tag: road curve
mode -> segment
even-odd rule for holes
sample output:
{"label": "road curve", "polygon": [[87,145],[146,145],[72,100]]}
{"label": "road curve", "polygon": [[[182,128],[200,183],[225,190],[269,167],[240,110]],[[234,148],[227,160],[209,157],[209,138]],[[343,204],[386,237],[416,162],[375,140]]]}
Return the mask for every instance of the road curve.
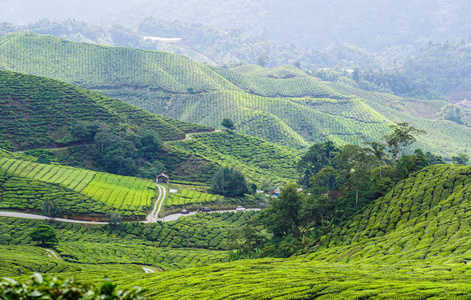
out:
{"label": "road curve", "polygon": [[[25,213],[17,212],[4,211],[0,211],[0,217],[11,217],[20,218],[35,219],[46,220],[46,216]],[[181,214],[179,213],[166,216],[163,218],[159,218],[152,221],[146,220],[148,221],[134,221],[132,222],[153,223],[160,221],[167,222],[174,221],[181,217],[184,217],[196,214],[198,212],[191,212],[188,214]],[[60,222],[64,222],[84,224],[107,224],[110,222],[101,222],[87,221],[68,219],[60,218],[56,218],[55,221]],[[228,212],[238,212],[235,210],[221,210],[217,211],[212,211],[212,213],[215,212],[223,213]],[[259,208],[255,208],[253,209],[246,209],[246,211],[259,211]]]}
{"label": "road curve", "polygon": [[164,202],[166,195],[166,189],[164,186],[157,184],[157,188],[159,189],[159,195],[156,200],[153,211],[147,216],[147,220],[150,222],[156,222],[158,219],[158,215]]}

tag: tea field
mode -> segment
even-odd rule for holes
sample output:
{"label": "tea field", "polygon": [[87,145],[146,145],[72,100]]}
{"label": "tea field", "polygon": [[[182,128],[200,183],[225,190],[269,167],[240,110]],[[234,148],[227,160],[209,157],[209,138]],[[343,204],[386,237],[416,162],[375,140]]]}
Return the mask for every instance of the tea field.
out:
{"label": "tea field", "polygon": [[209,127],[172,120],[151,114],[136,107],[114,99],[62,82],[45,78],[0,70],[0,103],[3,108],[0,112],[1,119],[0,126],[0,139],[10,143],[1,145],[17,149],[27,149],[71,143],[90,143],[90,140],[81,140],[70,135],[69,127],[78,122],[99,121],[113,127],[124,127],[136,129],[140,127],[152,128],[164,140],[174,140],[184,138],[186,132],[211,131]]}
{"label": "tea field", "polygon": [[62,208],[64,214],[74,214],[85,215],[91,213],[103,214],[114,211],[126,216],[140,219],[144,219],[147,212],[156,198],[155,183],[133,177],[122,176],[54,165],[40,164],[28,161],[0,157],[0,179],[2,190],[0,208],[38,210],[42,200],[56,200]]}
{"label": "tea field", "polygon": [[259,186],[265,181],[268,181],[275,185],[280,185],[290,180],[296,180],[299,175],[295,168],[295,164],[300,159],[302,152],[298,150],[292,149],[268,142],[243,134],[223,132],[217,132],[213,133],[203,133],[191,136],[191,140],[178,141],[169,143],[170,146],[178,149],[182,149],[188,152],[201,155],[207,159],[215,162],[235,168],[241,171],[249,181],[254,182]]}
{"label": "tea field", "polygon": [[[0,63],[4,69],[54,78],[78,85],[130,103],[146,110],[166,117],[206,125],[201,127],[160,118],[161,126],[155,128],[164,128],[168,125],[178,131],[164,130],[158,133],[165,139],[179,139],[183,137],[182,132],[208,131],[208,126],[219,128],[223,118],[228,117],[235,121],[239,131],[265,140],[298,149],[306,148],[312,143],[329,139],[339,144],[356,143],[362,135],[368,140],[376,140],[389,132],[389,125],[401,122],[407,122],[417,128],[425,130],[429,134],[420,137],[417,146],[424,150],[450,157],[454,154],[468,151],[470,147],[471,128],[435,117],[445,102],[406,99],[390,95],[363,91],[336,84],[327,84],[292,66],[286,66],[271,70],[249,65],[236,67],[232,70],[210,67],[178,55],[161,52],[71,42],[48,36],[33,34],[10,34],[0,38]],[[30,147],[60,141],[66,133],[63,127],[52,141],[45,135],[30,145],[19,137],[15,141],[10,130],[5,132],[15,147]],[[126,122],[140,124],[141,112],[135,114],[129,106],[115,104],[114,117],[131,115]],[[4,118],[10,125],[15,125],[14,108],[13,102]],[[24,138],[33,130],[29,127],[18,131]],[[447,139],[450,134],[454,136],[453,140]],[[428,113],[433,111],[431,120]]]}

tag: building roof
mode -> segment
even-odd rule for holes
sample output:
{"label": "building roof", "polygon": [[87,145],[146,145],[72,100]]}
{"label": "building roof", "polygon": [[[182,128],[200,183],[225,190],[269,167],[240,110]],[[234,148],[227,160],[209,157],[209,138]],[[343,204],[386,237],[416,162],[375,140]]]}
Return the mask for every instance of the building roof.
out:
{"label": "building roof", "polygon": [[156,178],[163,177],[167,178],[168,180],[169,177],[170,176],[164,173],[159,174],[161,175],[156,176]]}

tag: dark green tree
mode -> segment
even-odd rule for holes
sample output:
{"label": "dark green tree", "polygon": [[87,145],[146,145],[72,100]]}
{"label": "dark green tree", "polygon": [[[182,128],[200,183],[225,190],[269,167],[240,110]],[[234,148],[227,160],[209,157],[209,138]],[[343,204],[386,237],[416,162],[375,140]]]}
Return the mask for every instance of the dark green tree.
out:
{"label": "dark green tree", "polygon": [[461,153],[453,156],[452,157],[452,163],[455,164],[467,165],[469,158],[466,154]]}
{"label": "dark green tree", "polygon": [[155,131],[151,130],[147,130],[144,134],[140,139],[139,155],[145,159],[149,161],[152,161],[158,158],[159,154],[159,153],[162,149],[162,141],[159,136]]}
{"label": "dark green tree", "polygon": [[58,205],[55,201],[51,200],[45,200],[41,202],[41,214],[47,217],[48,220],[52,221],[60,215],[61,211],[60,207]]}
{"label": "dark green tree", "polygon": [[41,224],[33,228],[29,235],[32,241],[35,242],[39,243],[40,246],[53,245],[57,244],[58,242],[55,232],[49,225],[43,224]]}
{"label": "dark green tree", "polygon": [[271,200],[272,206],[262,211],[260,217],[262,222],[270,233],[272,233],[274,237],[279,238],[286,237],[291,234],[295,238],[300,237],[300,226],[302,225],[302,221],[300,213],[302,206],[303,194],[297,192],[297,185],[294,183],[288,183],[282,190],[282,191],[278,198],[275,198]]}
{"label": "dark green tree", "polygon": [[369,153],[366,149],[356,145],[348,144],[343,146],[340,153],[334,158],[335,164],[337,168],[343,175],[345,187],[349,187],[355,189],[355,205],[358,206],[359,192],[361,188],[370,184],[372,179],[371,172],[375,164],[375,159],[373,155]]}
{"label": "dark green tree", "polygon": [[440,112],[440,114],[441,118],[455,122],[459,124],[463,124],[461,109],[460,108],[456,106],[451,104],[446,104],[448,105],[443,106]]}
{"label": "dark green tree", "polygon": [[315,175],[325,167],[327,166],[331,166],[333,158],[341,151],[334,143],[330,141],[325,141],[327,142],[317,143],[312,145],[308,150],[301,158],[297,165],[297,169],[302,175],[300,182],[306,187],[310,187],[309,179]]}
{"label": "dark green tree", "polygon": [[212,191],[218,194],[230,197],[244,196],[248,192],[248,188],[247,183],[244,176],[241,172],[231,168],[227,167],[221,167],[215,174],[212,181]]}
{"label": "dark green tree", "polygon": [[308,190],[313,194],[318,196],[326,192],[330,192],[336,187],[339,175],[341,175],[331,166],[326,166],[309,180],[311,188]]}
{"label": "dark green tree", "polygon": [[234,123],[231,119],[227,118],[224,118],[221,124],[223,126],[228,130],[231,131],[236,129],[236,127]]}
{"label": "dark green tree", "polygon": [[109,220],[109,224],[114,227],[115,227],[120,224],[122,220],[122,216],[116,213],[109,213],[107,216]]}

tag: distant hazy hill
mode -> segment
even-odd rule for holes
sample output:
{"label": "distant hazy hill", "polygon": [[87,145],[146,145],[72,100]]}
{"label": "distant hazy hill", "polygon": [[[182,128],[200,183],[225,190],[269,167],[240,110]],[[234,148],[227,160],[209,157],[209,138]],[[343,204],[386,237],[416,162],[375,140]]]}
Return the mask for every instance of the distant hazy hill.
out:
{"label": "distant hazy hill", "polygon": [[421,112],[431,110],[437,112],[446,102],[409,101],[386,94],[371,93],[338,85],[330,85],[291,67],[284,67],[271,70],[263,70],[257,67],[238,67],[234,70],[209,67],[178,55],[168,53],[71,42],[51,37],[32,34],[5,35],[0,40],[0,66],[6,69],[63,80],[91,89],[138,106],[148,111],[171,118],[221,128],[220,123],[227,116],[235,121],[239,131],[269,141],[296,148],[303,148],[314,142],[330,139],[338,143],[357,142],[362,135],[367,139],[378,139],[388,132],[390,124],[406,121],[428,132],[426,137],[420,139],[420,148],[446,155],[467,151],[471,148],[471,129]]}
{"label": "distant hazy hill", "polygon": [[251,32],[259,33],[263,31],[273,39],[287,43],[293,43],[300,47],[324,46],[337,42],[345,42],[370,49],[380,50],[391,46],[424,44],[430,40],[439,41],[462,39],[469,36],[467,20],[471,7],[468,1],[413,0],[398,5],[396,1],[389,0],[371,1],[364,0],[350,1],[303,0],[294,2],[261,0],[253,1],[244,0],[219,2],[212,0],[167,0],[155,2],[149,0],[127,1],[110,1],[74,0],[69,2],[42,0],[32,1],[24,0],[4,0],[1,5],[0,16],[2,20],[26,23],[46,17],[53,19],[73,18],[79,20],[134,25],[144,17],[155,16],[171,22],[176,19],[184,23],[197,25],[201,23],[219,28],[230,28],[239,27]]}

